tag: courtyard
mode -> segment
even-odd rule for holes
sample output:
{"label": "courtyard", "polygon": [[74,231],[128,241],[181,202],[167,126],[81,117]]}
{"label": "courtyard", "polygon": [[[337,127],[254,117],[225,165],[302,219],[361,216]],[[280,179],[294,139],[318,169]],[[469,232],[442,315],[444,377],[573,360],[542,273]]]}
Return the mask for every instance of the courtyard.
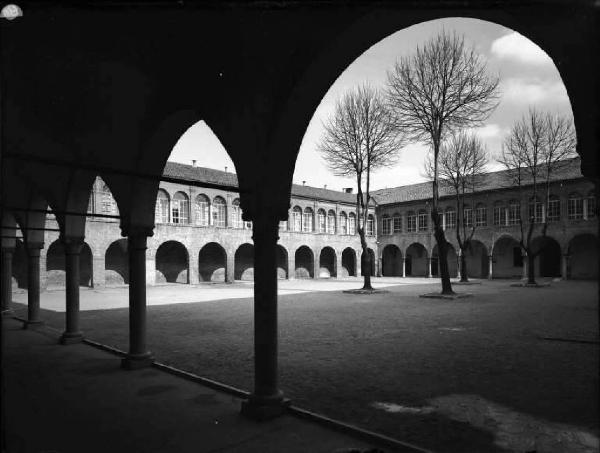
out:
{"label": "courtyard", "polygon": [[[360,287],[360,279],[350,278],[341,280],[295,280],[279,282],[279,350],[280,386],[293,405],[436,451],[448,452],[503,451],[526,452],[589,452],[598,451],[598,288],[596,282],[559,281],[542,288],[517,288],[507,280],[484,280],[477,284],[455,287],[455,291],[472,293],[472,297],[453,300],[425,299],[418,295],[438,290],[439,280],[412,278],[374,278],[374,286],[387,292],[370,295],[349,294],[341,291]],[[148,344],[157,361],[249,391],[253,388],[253,330],[252,283],[238,282],[232,284],[168,285],[148,287]],[[81,326],[87,338],[127,351],[128,339],[127,287],[81,290]],[[42,319],[60,332],[64,325],[64,291],[52,290],[41,294]],[[25,316],[27,293],[22,291],[13,294],[15,315]]]}

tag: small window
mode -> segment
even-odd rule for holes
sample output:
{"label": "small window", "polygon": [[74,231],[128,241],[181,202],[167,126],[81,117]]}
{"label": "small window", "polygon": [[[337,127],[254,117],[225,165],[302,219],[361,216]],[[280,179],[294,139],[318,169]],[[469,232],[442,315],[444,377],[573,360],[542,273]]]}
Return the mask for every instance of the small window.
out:
{"label": "small window", "polygon": [[463,214],[464,224],[465,227],[470,228],[473,226],[473,211],[471,207],[469,206],[465,206],[463,210]]}
{"label": "small window", "polygon": [[569,220],[578,220],[583,219],[583,198],[578,194],[570,194],[568,201],[568,216]]}
{"label": "small window", "polygon": [[447,208],[445,212],[446,220],[445,218],[445,223],[446,229],[455,229],[456,227],[456,212],[454,208]]}
{"label": "small window", "polygon": [[511,225],[515,225],[519,224],[521,216],[520,213],[520,204],[517,200],[513,200],[509,202],[508,215],[508,224]]}
{"label": "small window", "polygon": [[596,217],[596,197],[594,191],[592,191],[588,194],[587,201],[587,217],[588,219],[592,219]]}
{"label": "small window", "polygon": [[299,232],[302,231],[302,212],[301,207],[297,206],[293,208],[292,216],[293,222],[293,231]]}
{"label": "small window", "polygon": [[382,216],[382,233],[383,235],[387,235],[391,234],[391,220],[387,214]]}
{"label": "small window", "polygon": [[556,195],[551,195],[548,202],[547,221],[550,222],[556,222],[560,220],[560,200]]}
{"label": "small window", "polygon": [[304,211],[303,218],[303,231],[306,232],[313,232],[314,230],[314,216],[313,211],[312,209],[307,207]]}
{"label": "small window", "polygon": [[336,216],[335,211],[331,210],[328,212],[327,219],[327,230],[328,234],[335,234],[336,230]]}
{"label": "small window", "polygon": [[347,235],[347,226],[348,228],[347,221],[347,217],[346,213],[342,211],[339,215],[339,233],[343,235]]}
{"label": "small window", "polygon": [[493,213],[493,222],[495,226],[502,226],[506,225],[506,210],[502,202],[496,202],[495,204],[494,202]]}
{"label": "small window", "polygon": [[529,213],[528,218],[530,222],[537,223],[543,223],[543,206],[542,202],[538,199],[534,200],[530,200],[529,205]]}
{"label": "small window", "polygon": [[374,218],[372,214],[369,214],[368,219],[367,217],[366,234],[368,236],[373,236],[374,234]]}
{"label": "small window", "polygon": [[195,224],[201,226],[208,226],[209,222],[210,214],[209,216],[210,208],[210,202],[208,196],[201,194],[196,197],[195,204]]}
{"label": "small window", "polygon": [[421,210],[418,214],[418,230],[421,231],[427,231],[428,225],[428,216],[426,211],[425,210]]}
{"label": "small window", "polygon": [[326,214],[324,210],[323,209],[319,209],[318,214],[318,223],[317,221],[318,229],[318,233],[325,233],[326,231]]}
{"label": "small window", "polygon": [[234,199],[232,203],[232,216],[233,228],[237,228],[239,229],[243,228],[242,212],[239,199]]}
{"label": "small window", "polygon": [[409,233],[412,232],[416,232],[417,228],[417,215],[412,211],[411,211],[407,213],[407,230]]}
{"label": "small window", "polygon": [[482,226],[486,226],[487,224],[487,210],[486,206],[482,204],[478,204],[476,208],[475,217],[475,225],[479,227]]}
{"label": "small window", "polygon": [[218,196],[213,199],[213,208],[212,217],[213,221],[212,224],[216,227],[223,228],[227,226],[227,213],[226,202],[222,197]]}
{"label": "small window", "polygon": [[283,220],[279,222],[279,230],[282,231],[287,231],[288,223],[288,221],[287,220]]}
{"label": "small window", "polygon": [[171,219],[172,223],[181,224],[187,224],[189,220],[188,198],[186,194],[182,192],[176,192],[173,198],[171,209]]}
{"label": "small window", "polygon": [[348,217],[348,234],[351,235],[355,235],[356,233],[356,214],[353,212],[351,212]]}
{"label": "small window", "polygon": [[401,233],[402,231],[402,218],[399,213],[395,213],[393,217],[393,232],[396,233]]}
{"label": "small window", "polygon": [[169,223],[169,197],[167,193],[163,189],[159,189],[157,196],[157,200],[155,210],[155,215],[156,223]]}

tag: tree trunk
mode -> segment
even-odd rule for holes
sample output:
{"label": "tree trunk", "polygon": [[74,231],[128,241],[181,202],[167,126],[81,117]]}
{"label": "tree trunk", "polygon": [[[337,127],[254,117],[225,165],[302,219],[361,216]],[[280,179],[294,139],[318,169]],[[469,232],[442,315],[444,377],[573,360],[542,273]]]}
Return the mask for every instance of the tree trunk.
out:
{"label": "tree trunk", "polygon": [[528,267],[527,271],[528,275],[528,279],[527,284],[536,284],[535,277],[535,273],[534,266],[535,256],[531,253],[527,253]]}
{"label": "tree trunk", "polygon": [[460,271],[460,281],[463,282],[468,282],[467,262],[466,261],[466,250],[461,249],[461,254],[460,258],[461,262]]}
{"label": "tree trunk", "polygon": [[447,262],[447,253],[448,255],[447,242],[442,227],[434,221],[435,229],[434,235],[438,246],[439,260],[440,275],[442,284],[442,294],[454,294],[451,284],[450,280],[448,263]]}
{"label": "tree trunk", "polygon": [[368,248],[365,237],[365,232],[362,227],[359,232],[362,250],[361,259],[361,267],[363,274],[364,282],[362,290],[373,290],[371,283],[371,274],[372,262],[371,257],[368,251]]}

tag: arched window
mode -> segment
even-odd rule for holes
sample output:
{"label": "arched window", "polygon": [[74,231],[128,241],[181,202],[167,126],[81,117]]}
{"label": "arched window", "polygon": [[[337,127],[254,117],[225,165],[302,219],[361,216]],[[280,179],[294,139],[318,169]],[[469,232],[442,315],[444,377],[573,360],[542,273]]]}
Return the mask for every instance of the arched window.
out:
{"label": "arched window", "polygon": [[318,233],[325,233],[326,231],[326,214],[324,210],[323,209],[319,209],[318,214],[318,223],[317,221],[318,229]]}
{"label": "arched window", "polygon": [[578,220],[583,219],[583,199],[580,194],[576,193],[569,194],[568,205],[568,216],[569,220]]}
{"label": "arched window", "polygon": [[482,203],[478,203],[476,207],[475,216],[475,225],[479,227],[480,226],[486,226],[487,224],[487,210],[486,206]]}
{"label": "arched window", "polygon": [[374,216],[371,214],[369,214],[367,218],[366,231],[366,235],[369,236],[373,236],[374,234],[374,225],[375,221],[374,220]]}
{"label": "arched window", "polygon": [[195,224],[201,226],[208,226],[210,217],[210,201],[208,197],[203,194],[199,194],[195,200]]}
{"label": "arched window", "polygon": [[519,200],[510,200],[508,210],[508,225],[515,225],[519,224],[521,216],[521,208]]}
{"label": "arched window", "polygon": [[421,231],[427,231],[428,227],[428,217],[427,212],[423,209],[419,211],[418,216],[418,230]]}
{"label": "arched window", "polygon": [[495,201],[493,209],[493,222],[495,226],[506,226],[506,210],[503,201]]}
{"label": "arched window", "polygon": [[393,214],[393,233],[401,233],[402,231],[402,218],[400,214],[396,212],[396,213]]}
{"label": "arched window", "polygon": [[293,218],[293,231],[299,232],[302,231],[302,209],[298,206],[297,206],[293,208],[292,216]]}
{"label": "arched window", "polygon": [[108,214],[114,214],[117,210],[115,201],[109,188],[103,181],[101,184],[101,195],[100,199],[101,207],[101,212]]}
{"label": "arched window", "polygon": [[172,223],[181,224],[187,224],[189,219],[188,197],[185,193],[181,192],[177,192],[173,197],[171,208],[171,217]]}
{"label": "arched window", "polygon": [[227,226],[227,213],[226,202],[222,197],[218,196],[213,199],[212,224],[213,226],[223,228]]}
{"label": "arched window", "polygon": [[350,212],[348,218],[348,234],[351,235],[355,235],[356,233],[356,215],[354,212]]}
{"label": "arched window", "polygon": [[546,215],[548,222],[556,222],[560,220],[560,200],[558,196],[554,195],[550,195],[548,202],[548,209]]}
{"label": "arched window", "polygon": [[155,219],[156,223],[169,223],[169,196],[167,192],[162,189],[158,189],[157,200],[155,208]]}
{"label": "arched window", "polygon": [[407,232],[416,232],[417,230],[417,216],[415,212],[410,210],[407,214]]}
{"label": "arched window", "polygon": [[348,231],[347,230],[347,217],[346,213],[342,211],[339,215],[339,223],[338,221],[339,227],[339,234],[346,235]]}
{"label": "arched window", "polygon": [[314,214],[312,209],[308,207],[304,209],[303,220],[303,231],[306,232],[313,232],[314,230]]}
{"label": "arched window", "polygon": [[233,200],[232,205],[232,216],[233,228],[243,228],[242,213],[240,205],[240,200],[236,198],[236,199]]}
{"label": "arched window", "polygon": [[445,228],[448,229],[455,229],[456,227],[456,211],[454,207],[447,207],[444,214],[445,216]]}
{"label": "arched window", "polygon": [[279,230],[282,231],[287,231],[288,227],[288,221],[286,220],[281,220],[279,223]]}
{"label": "arched window", "polygon": [[543,223],[543,203],[538,199],[530,199],[528,209],[528,221],[535,223]]}
{"label": "arched window", "polygon": [[473,225],[473,211],[470,205],[464,205],[463,212],[463,218],[464,226],[470,229]]}
{"label": "arched window", "polygon": [[328,234],[335,234],[336,230],[336,216],[335,211],[331,210],[328,212],[327,219],[327,230]]}
{"label": "arched window", "polygon": [[392,230],[391,225],[392,219],[386,214],[385,213],[382,217],[382,223],[381,227],[382,227],[381,233],[384,235],[388,235],[391,234]]}
{"label": "arched window", "polygon": [[593,190],[588,193],[588,196],[586,200],[587,202],[587,217],[588,219],[592,219],[596,217],[596,196],[594,191]]}

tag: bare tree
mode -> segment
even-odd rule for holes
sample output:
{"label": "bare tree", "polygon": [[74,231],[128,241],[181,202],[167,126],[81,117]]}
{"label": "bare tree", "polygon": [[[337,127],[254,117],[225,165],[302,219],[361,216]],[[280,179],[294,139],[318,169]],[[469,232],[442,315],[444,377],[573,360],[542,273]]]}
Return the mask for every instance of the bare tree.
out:
{"label": "bare tree", "polygon": [[[482,185],[485,168],[488,162],[487,152],[481,140],[474,134],[461,131],[451,135],[441,146],[438,158],[438,168],[440,179],[440,186],[450,186],[455,197],[456,219],[456,238],[461,253],[460,282],[468,282],[468,275],[466,253],[471,247],[471,242],[476,230],[476,221],[467,222],[465,218],[465,204],[469,195],[472,199],[477,188]],[[434,173],[434,166],[433,157],[431,152],[425,162],[425,171],[427,176],[432,178]]]}
{"label": "bare tree", "polygon": [[[520,211],[518,217],[520,229],[519,245],[527,258],[527,284],[536,284],[535,279],[534,261],[547,245],[548,209],[550,197],[550,188],[552,174],[562,167],[568,158],[575,156],[576,150],[576,135],[572,118],[547,112],[543,113],[531,107],[528,113],[513,125],[503,144],[501,156],[499,160],[508,170],[509,183],[518,188],[521,200],[528,202],[528,212],[526,226]],[[536,242],[533,241],[533,235],[538,229],[542,238]]]}
{"label": "bare tree", "polygon": [[366,228],[371,200],[370,191],[371,173],[376,170],[385,166],[390,166],[397,162],[398,153],[402,145],[401,135],[391,121],[390,114],[379,91],[365,84],[348,92],[337,101],[335,110],[332,116],[324,126],[325,132],[319,145],[319,149],[327,166],[336,176],[355,177],[357,182],[356,213],[358,223],[357,228],[361,243],[362,251],[361,265],[364,270],[364,290],[372,290],[370,271],[372,264],[366,241]]}
{"label": "bare tree", "polygon": [[485,63],[474,50],[465,48],[464,38],[442,32],[421,47],[417,47],[416,53],[411,56],[400,59],[388,74],[387,101],[393,112],[396,126],[407,133],[410,138],[427,143],[433,151],[433,195],[431,216],[434,224],[434,235],[439,248],[440,268],[443,294],[452,294],[447,261],[447,253],[448,247],[438,213],[438,177],[438,158],[441,144],[446,134],[453,131],[482,124],[496,107],[498,103],[498,77],[488,77]]}

